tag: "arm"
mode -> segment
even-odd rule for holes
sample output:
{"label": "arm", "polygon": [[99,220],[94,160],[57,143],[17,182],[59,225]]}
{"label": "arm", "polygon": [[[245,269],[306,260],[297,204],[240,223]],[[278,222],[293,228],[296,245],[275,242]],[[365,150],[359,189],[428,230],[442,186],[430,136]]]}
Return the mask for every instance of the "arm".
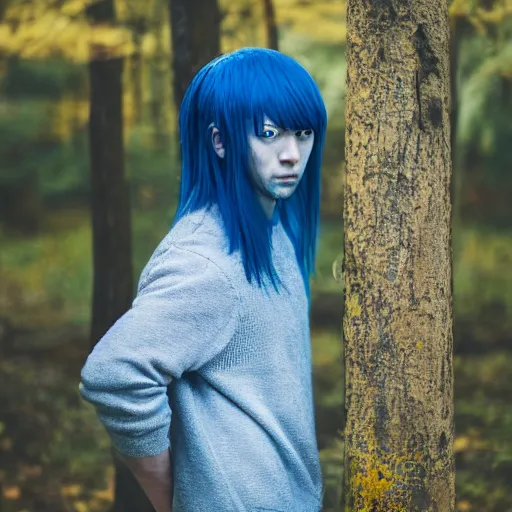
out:
{"label": "arm", "polygon": [[137,480],[155,509],[156,512],[172,512],[172,506],[173,488],[171,458],[169,450],[166,450],[158,455],[147,457],[131,457],[116,451],[116,455],[126,464]]}
{"label": "arm", "polygon": [[[82,369],[79,390],[84,399],[94,405],[98,417],[105,427],[115,448],[126,457],[130,468],[136,471],[149,498],[148,485],[166,485],[163,474],[167,459],[163,452],[168,450],[171,414],[166,388],[173,379],[178,380],[185,371],[194,371],[200,368],[223,349],[232,337],[237,325],[239,304],[238,296],[226,275],[207,258],[172,245],[159,256],[149,270],[130,309],[111,327],[94,348]],[[131,462],[134,457],[143,460]],[[148,469],[146,458],[150,461]]]}

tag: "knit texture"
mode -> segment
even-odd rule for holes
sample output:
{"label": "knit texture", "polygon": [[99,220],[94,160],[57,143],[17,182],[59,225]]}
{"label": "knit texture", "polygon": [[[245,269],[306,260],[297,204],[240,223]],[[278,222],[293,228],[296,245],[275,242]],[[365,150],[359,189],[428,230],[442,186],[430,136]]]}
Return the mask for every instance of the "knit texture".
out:
{"label": "knit texture", "polygon": [[321,508],[322,480],[315,429],[308,306],[304,285],[291,243],[278,218],[272,224],[273,263],[286,289],[277,294],[270,286],[268,292],[247,281],[239,253],[228,254],[228,243],[217,207],[196,211],[180,219],[158,246],[141,274],[137,295],[130,310],[117,321],[96,345],[82,370],[80,389],[83,398],[93,404],[114,445],[120,452],[132,456],[153,456],[171,447],[174,485],[173,512],[318,512]]}

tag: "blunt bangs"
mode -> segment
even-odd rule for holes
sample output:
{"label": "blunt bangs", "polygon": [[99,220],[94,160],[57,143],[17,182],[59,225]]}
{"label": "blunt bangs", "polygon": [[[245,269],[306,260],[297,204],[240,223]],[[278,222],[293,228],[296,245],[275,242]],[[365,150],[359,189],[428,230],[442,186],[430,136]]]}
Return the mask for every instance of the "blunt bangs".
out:
{"label": "blunt bangs", "polygon": [[251,133],[261,134],[265,115],[284,129],[296,130],[301,129],[312,129],[317,132],[322,132],[325,128],[327,117],[324,104],[317,86],[306,69],[293,59],[276,51],[258,48],[245,48],[226,56],[221,57],[212,63],[212,79],[210,85],[204,92],[216,96],[214,101],[219,108],[219,113],[229,114],[229,118],[242,117],[247,121],[252,121]]}
{"label": "blunt bangs", "polygon": [[[244,48],[235,52],[218,57],[201,69],[187,90],[180,111],[180,126],[182,157],[182,172],[179,203],[174,222],[187,213],[215,203],[219,208],[230,244],[230,252],[240,250],[247,279],[251,282],[254,277],[265,290],[269,281],[277,292],[281,284],[272,263],[271,226],[252,188],[249,177],[249,134],[261,135],[266,116],[283,129],[295,130],[312,129],[315,135],[313,147],[304,175],[293,195],[288,200],[278,200],[276,206],[283,224],[294,246],[297,260],[301,269],[307,294],[309,299],[309,276],[314,270],[319,222],[321,160],[327,122],[326,110],[317,86],[307,70],[293,59],[276,51],[262,48]],[[212,147],[212,125],[219,129],[225,150],[224,158],[219,158]]]}

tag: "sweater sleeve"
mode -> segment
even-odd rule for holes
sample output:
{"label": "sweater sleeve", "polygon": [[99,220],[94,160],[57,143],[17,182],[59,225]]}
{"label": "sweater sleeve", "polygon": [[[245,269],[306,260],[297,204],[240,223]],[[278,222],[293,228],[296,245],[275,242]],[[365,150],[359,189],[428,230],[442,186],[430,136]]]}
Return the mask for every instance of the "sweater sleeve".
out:
{"label": "sweater sleeve", "polygon": [[173,245],[157,257],[146,273],[131,308],[111,327],[95,346],[82,369],[79,389],[83,398],[94,405],[99,419],[105,427],[114,445],[122,454],[139,457],[156,455],[168,448],[171,413],[168,402],[167,387],[172,379],[179,379],[184,372],[197,370],[221,351],[229,342],[235,332],[239,306],[237,294],[225,274],[206,257]]}

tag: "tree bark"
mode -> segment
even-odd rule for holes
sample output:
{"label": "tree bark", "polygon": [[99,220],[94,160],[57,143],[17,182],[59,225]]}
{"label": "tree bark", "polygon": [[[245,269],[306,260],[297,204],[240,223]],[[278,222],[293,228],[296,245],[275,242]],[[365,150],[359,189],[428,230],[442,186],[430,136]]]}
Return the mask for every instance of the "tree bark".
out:
{"label": "tree bark", "polygon": [[344,198],[345,254],[344,258],[345,298],[344,329],[346,372],[346,407],[344,494],[344,511],[400,512],[455,511],[454,500],[452,322],[450,191],[451,170],[450,125],[449,30],[446,0],[419,0],[415,3],[396,0],[348,0],[347,13],[346,186]]}
{"label": "tree bark", "polygon": [[186,90],[188,86],[197,72],[220,53],[220,32],[221,14],[217,0],[169,0],[169,6],[171,25],[171,34],[173,81],[174,102],[178,113]]}
{"label": "tree bark", "polygon": [[[90,108],[89,129],[93,250],[93,265],[94,269],[91,337],[93,346],[115,322],[123,314],[130,308],[133,297],[133,284],[130,197],[129,183],[125,175],[124,168],[122,88],[123,58],[109,58],[105,49],[95,45],[91,50],[91,60],[89,65],[90,87]],[[112,512],[154,512],[153,508],[134,477],[125,465],[114,457],[115,473],[115,499]],[[93,23],[112,22],[116,19],[113,0],[103,0],[87,8],[88,19]]]}
{"label": "tree bark", "polygon": [[267,47],[274,50],[278,51],[279,49],[278,33],[276,21],[275,11],[274,7],[273,0],[263,0],[264,5],[265,21],[266,30],[267,36]]}

